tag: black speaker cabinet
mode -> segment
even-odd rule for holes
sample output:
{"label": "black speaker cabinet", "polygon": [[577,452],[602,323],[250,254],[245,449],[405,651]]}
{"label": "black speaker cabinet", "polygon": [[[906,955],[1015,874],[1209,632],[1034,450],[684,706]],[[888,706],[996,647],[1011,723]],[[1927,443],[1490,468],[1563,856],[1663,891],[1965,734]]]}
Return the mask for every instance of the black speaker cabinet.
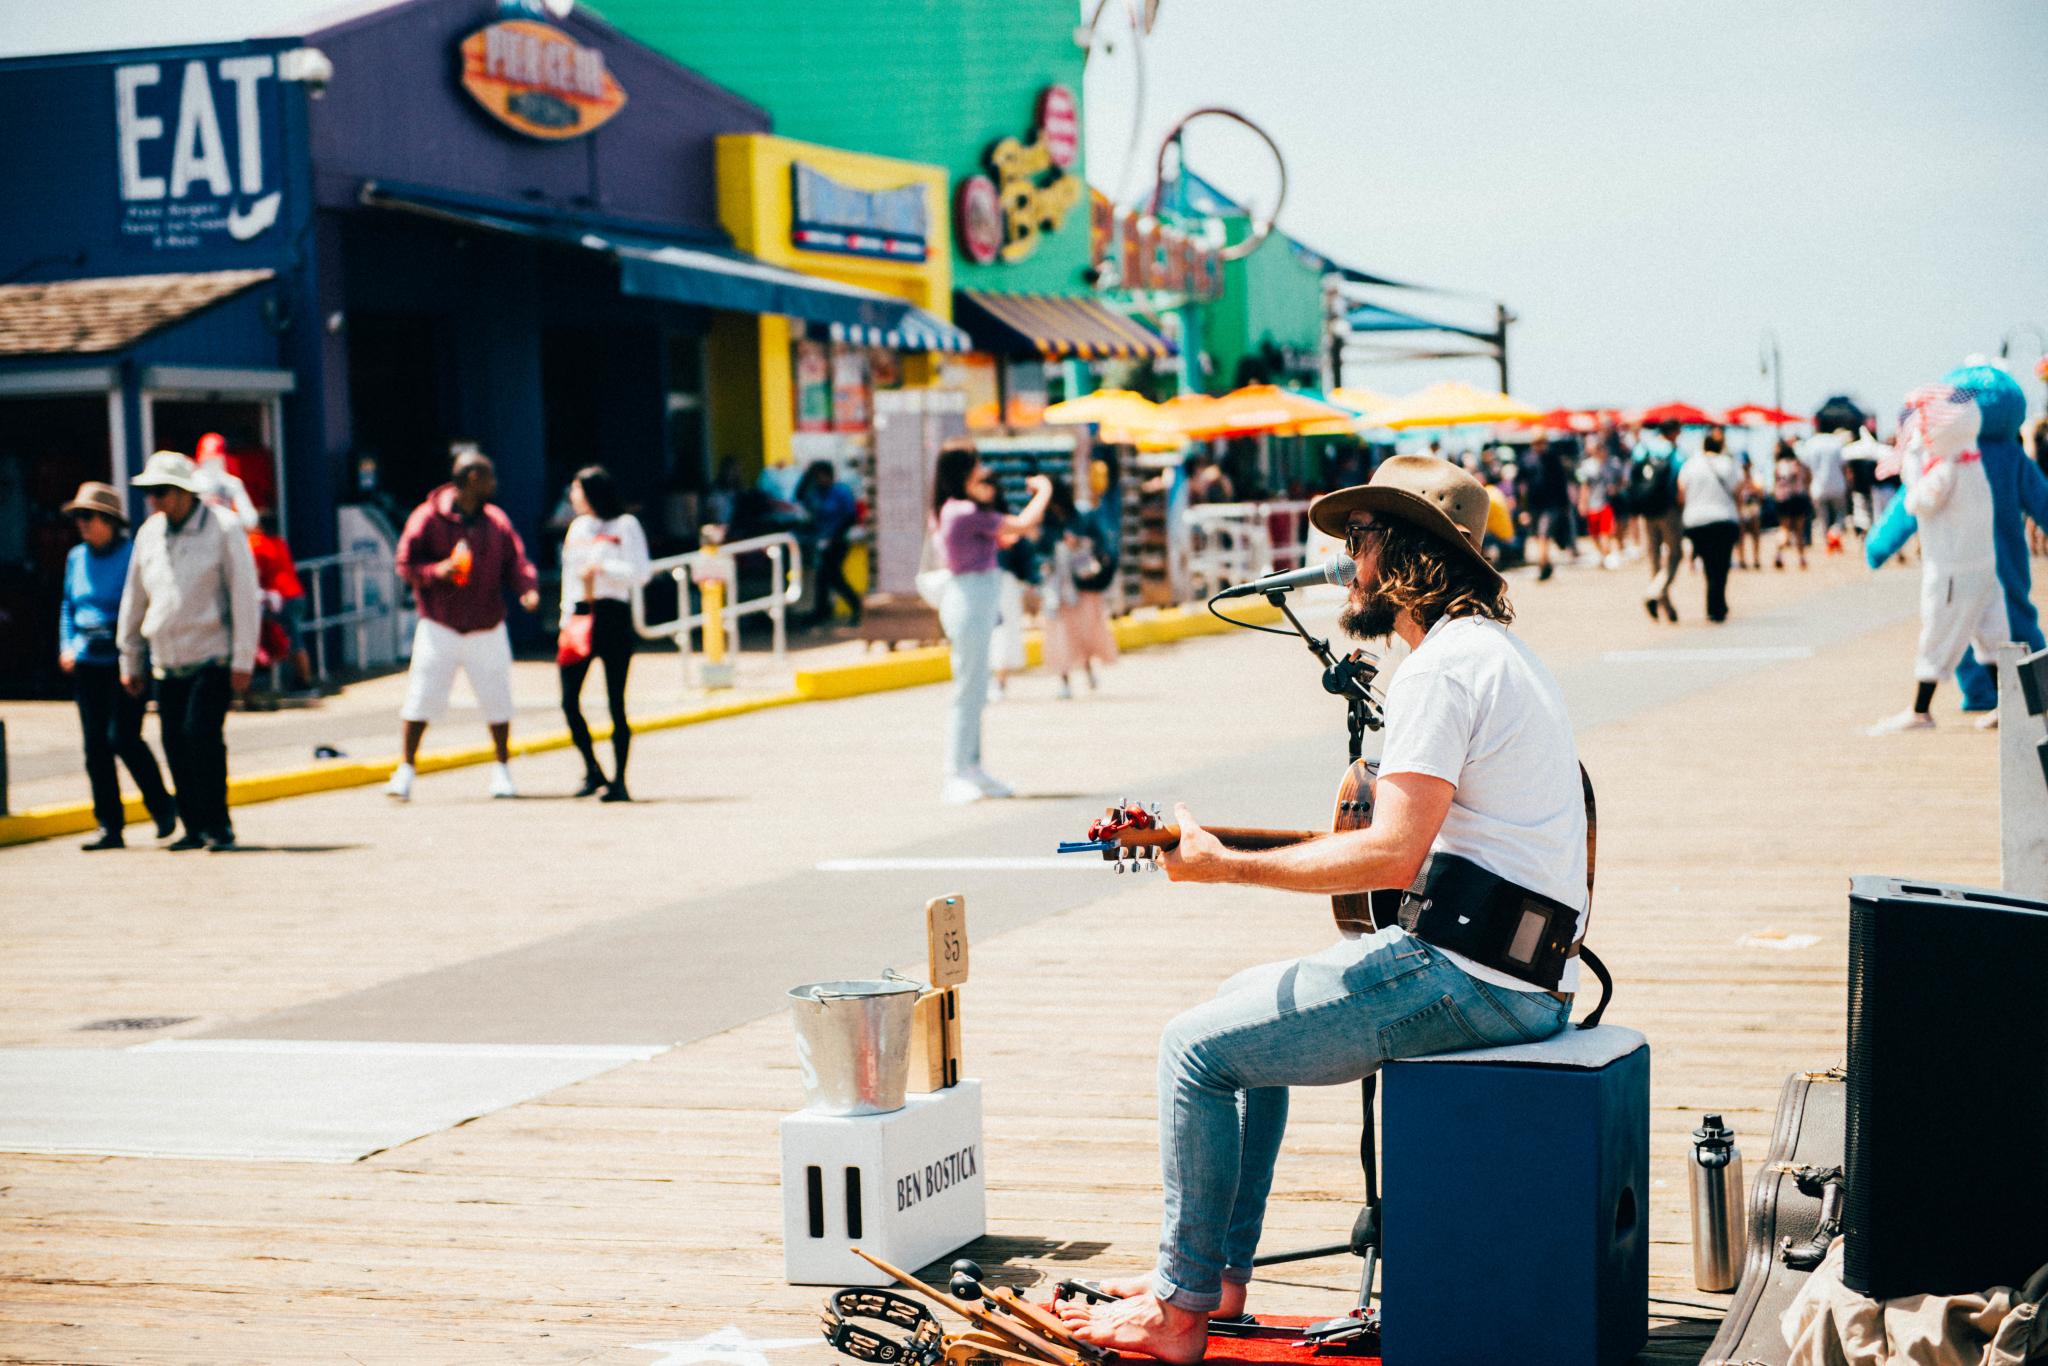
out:
{"label": "black speaker cabinet", "polygon": [[1846,1123],[1845,1280],[1851,1288],[1878,1300],[1919,1293],[1953,1294],[2021,1284],[2048,1260],[2048,904],[1993,890],[1863,875],[1851,881]]}

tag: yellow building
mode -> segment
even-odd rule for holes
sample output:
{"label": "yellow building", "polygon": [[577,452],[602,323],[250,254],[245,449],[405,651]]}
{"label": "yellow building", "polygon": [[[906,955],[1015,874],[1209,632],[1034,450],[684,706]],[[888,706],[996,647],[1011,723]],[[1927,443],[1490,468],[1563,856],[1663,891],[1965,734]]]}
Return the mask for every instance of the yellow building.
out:
{"label": "yellow building", "polygon": [[771,314],[718,313],[714,318],[708,349],[710,429],[714,463],[735,455],[749,480],[762,465],[779,468],[827,457],[865,483],[872,480],[871,434],[874,390],[931,382],[930,352],[963,348],[965,336],[951,327],[953,269],[945,169],[761,134],[742,134],[717,139],[717,184],[720,219],[739,249],[768,263],[911,302],[924,311],[891,330],[810,324]]}

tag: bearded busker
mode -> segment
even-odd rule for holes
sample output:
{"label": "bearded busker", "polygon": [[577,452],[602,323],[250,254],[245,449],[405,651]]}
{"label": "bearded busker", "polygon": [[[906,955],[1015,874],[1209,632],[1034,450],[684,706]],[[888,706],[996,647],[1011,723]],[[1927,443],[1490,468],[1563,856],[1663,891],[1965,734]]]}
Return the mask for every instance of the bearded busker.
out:
{"label": "bearded busker", "polygon": [[1399,456],[1384,462],[1369,484],[1325,495],[1310,510],[1316,527],[1343,540],[1358,569],[1340,625],[1359,640],[1397,635],[1413,649],[1385,689],[1385,737],[1372,826],[1272,851],[1227,850],[1183,805],[1175,809],[1181,842],[1159,860],[1173,881],[1231,883],[1323,895],[1416,887],[1453,907],[1551,907],[1544,951],[1531,959],[1522,940],[1486,942],[1422,917],[1412,934],[1397,927],[1342,940],[1311,956],[1245,970],[1164,1030],[1157,1072],[1165,1222],[1153,1275],[1105,1285],[1116,1301],[1062,1308],[1078,1335],[1101,1346],[1186,1363],[1202,1357],[1209,1316],[1242,1313],[1292,1086],[1325,1086],[1359,1080],[1390,1059],[1545,1040],[1569,1022],[1587,900],[1585,803],[1571,724],[1555,678],[1511,631],[1506,585],[1481,553],[1489,496],[1467,473],[1441,459]]}

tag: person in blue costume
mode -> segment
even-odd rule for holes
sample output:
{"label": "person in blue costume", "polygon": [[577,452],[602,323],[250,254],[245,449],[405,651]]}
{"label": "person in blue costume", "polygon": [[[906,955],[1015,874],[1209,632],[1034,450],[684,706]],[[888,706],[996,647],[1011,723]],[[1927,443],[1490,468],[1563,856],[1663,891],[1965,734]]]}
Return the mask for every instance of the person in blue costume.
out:
{"label": "person in blue costume", "polygon": [[[1974,356],[1944,377],[1944,382],[1974,394],[1982,420],[1978,442],[1984,469],[1992,487],[1997,573],[2003,591],[2011,639],[2039,650],[2047,646],[2031,596],[2031,565],[2026,533],[2027,518],[2048,527],[2048,477],[2027,457],[2018,437],[2027,410],[2024,392],[2012,376]],[[1894,498],[1865,544],[1870,567],[1880,567],[1917,532],[1917,520],[1906,510],[1904,498]],[[1987,712],[1987,725],[1996,724],[1997,692],[1992,672],[1967,653],[1955,673],[1966,712]]]}

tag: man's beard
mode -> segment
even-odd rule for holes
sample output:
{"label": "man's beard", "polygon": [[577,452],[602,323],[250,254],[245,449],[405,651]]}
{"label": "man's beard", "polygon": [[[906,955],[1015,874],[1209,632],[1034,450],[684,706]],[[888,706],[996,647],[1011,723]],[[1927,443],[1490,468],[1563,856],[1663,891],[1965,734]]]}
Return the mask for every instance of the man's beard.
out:
{"label": "man's beard", "polygon": [[1369,589],[1356,588],[1338,618],[1339,627],[1355,639],[1370,640],[1388,637],[1393,633],[1400,608],[1387,598]]}

